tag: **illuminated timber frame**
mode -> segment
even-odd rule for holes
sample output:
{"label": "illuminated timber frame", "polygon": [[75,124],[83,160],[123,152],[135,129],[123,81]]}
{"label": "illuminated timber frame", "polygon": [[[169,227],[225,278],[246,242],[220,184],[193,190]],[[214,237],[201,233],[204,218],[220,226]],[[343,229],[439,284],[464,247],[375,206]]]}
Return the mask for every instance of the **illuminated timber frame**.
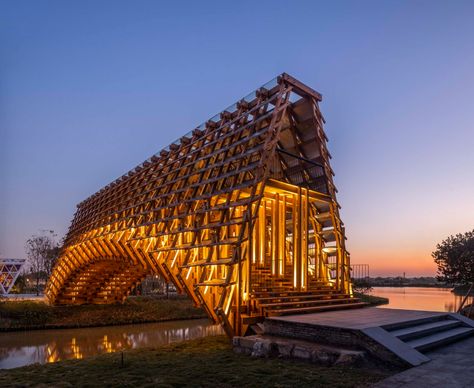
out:
{"label": "illuminated timber frame", "polygon": [[9,293],[13,287],[20,273],[20,272],[26,261],[25,259],[0,258],[0,295],[5,295]]}
{"label": "illuminated timber frame", "polygon": [[345,248],[344,228],[339,216],[339,210],[323,125],[324,120],[319,110],[320,94],[288,75],[284,73],[225,110],[78,205],[60,258],[47,285],[47,296],[54,304],[107,303],[122,301],[147,274],[159,274],[173,283],[179,291],[187,293],[216,322],[220,322],[230,336],[245,333],[250,318],[268,314],[256,298],[263,293],[293,292],[308,293],[326,287],[332,292],[351,297],[349,273],[349,256]]}

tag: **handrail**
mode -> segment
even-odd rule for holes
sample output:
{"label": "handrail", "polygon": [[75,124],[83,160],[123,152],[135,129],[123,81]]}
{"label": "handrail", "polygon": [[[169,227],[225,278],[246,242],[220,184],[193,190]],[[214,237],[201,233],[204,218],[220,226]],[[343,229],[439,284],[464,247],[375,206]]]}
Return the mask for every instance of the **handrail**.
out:
{"label": "handrail", "polygon": [[458,310],[458,312],[459,314],[462,310],[468,298],[471,293],[472,290],[474,286],[474,283],[471,283],[470,287],[465,296]]}

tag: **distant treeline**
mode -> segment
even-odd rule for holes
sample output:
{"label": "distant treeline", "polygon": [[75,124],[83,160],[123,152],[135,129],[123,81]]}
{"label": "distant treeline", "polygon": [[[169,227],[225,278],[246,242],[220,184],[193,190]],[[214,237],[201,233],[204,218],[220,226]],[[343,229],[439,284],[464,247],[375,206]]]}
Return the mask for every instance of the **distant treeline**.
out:
{"label": "distant treeline", "polygon": [[435,277],[412,277],[408,278],[399,276],[400,277],[368,277],[360,279],[355,279],[354,283],[356,287],[364,287],[368,286],[373,287],[439,287],[451,288],[453,287],[443,282],[439,282]]}

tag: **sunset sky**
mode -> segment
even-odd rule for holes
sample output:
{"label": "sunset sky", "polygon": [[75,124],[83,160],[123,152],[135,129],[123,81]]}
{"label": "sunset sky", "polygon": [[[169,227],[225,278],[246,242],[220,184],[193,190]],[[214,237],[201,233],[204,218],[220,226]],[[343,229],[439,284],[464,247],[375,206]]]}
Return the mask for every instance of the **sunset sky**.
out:
{"label": "sunset sky", "polygon": [[43,229],[53,229],[61,236],[65,234],[74,213],[76,204],[191,129],[282,72],[289,73],[323,94],[322,111],[325,117],[336,184],[352,262],[370,264],[371,275],[435,275],[431,254],[437,243],[449,235],[474,229],[474,1],[232,1],[40,1],[0,1],[0,255],[4,257],[24,257],[24,240]]}

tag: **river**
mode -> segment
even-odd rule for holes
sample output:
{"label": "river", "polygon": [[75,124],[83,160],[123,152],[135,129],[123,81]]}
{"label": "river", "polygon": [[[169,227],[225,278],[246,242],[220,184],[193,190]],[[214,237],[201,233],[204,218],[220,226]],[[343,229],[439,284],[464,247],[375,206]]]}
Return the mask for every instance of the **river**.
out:
{"label": "river", "polygon": [[103,353],[117,352],[122,350],[146,347],[152,347],[206,336],[223,334],[223,331],[219,325],[215,325],[206,319],[198,319],[142,324],[72,329],[46,330],[0,333],[0,369],[14,368],[35,363],[43,363],[54,362],[67,359],[80,359]]}
{"label": "river", "polygon": [[384,308],[407,309],[433,311],[457,312],[458,309],[463,300],[463,296],[455,295],[450,289],[444,288],[414,287],[373,287],[371,293],[373,295],[389,298],[389,303],[378,307]]}
{"label": "river", "polygon": [[[103,353],[115,352],[127,349],[150,347],[212,335],[224,334],[220,326],[211,324],[207,319],[171,321],[170,322],[89,328],[0,333],[0,368],[13,368],[29,364],[53,362],[68,359],[80,359]],[[389,298],[390,303],[379,308],[391,308],[436,311],[457,311],[463,297],[454,295],[449,289],[439,288],[407,287],[374,287],[371,294]]]}

